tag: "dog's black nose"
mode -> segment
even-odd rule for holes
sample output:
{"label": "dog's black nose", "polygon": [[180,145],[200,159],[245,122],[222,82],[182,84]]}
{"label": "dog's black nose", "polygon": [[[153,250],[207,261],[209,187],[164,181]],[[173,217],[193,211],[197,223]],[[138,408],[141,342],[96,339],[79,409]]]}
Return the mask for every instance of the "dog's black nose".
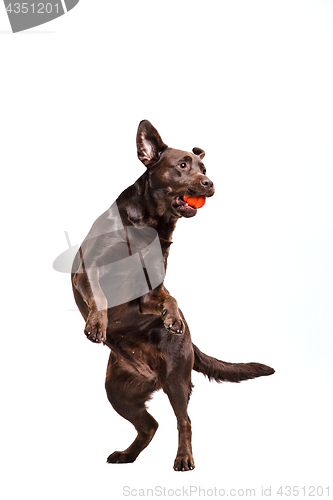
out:
{"label": "dog's black nose", "polygon": [[200,180],[200,184],[206,188],[206,189],[210,189],[214,186],[212,181],[208,178],[207,177],[205,178]]}

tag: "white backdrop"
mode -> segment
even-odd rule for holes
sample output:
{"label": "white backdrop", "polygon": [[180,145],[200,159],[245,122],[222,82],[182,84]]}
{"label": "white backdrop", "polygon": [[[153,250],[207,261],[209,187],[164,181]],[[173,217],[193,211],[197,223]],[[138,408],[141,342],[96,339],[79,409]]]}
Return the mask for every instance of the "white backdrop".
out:
{"label": "white backdrop", "polygon": [[[206,497],[223,488],[230,497],[232,487],[244,498],[249,487],[262,497],[262,487],[276,499],[279,486],[331,486],[332,399],[333,157],[332,149],[333,115],[333,3],[327,0],[247,1],[146,1],[107,2],[82,0],[69,14],[34,30],[11,35],[5,9],[0,7],[1,79],[0,83],[2,194],[2,344],[1,355],[3,499],[120,499],[127,493],[160,486],[166,495],[177,496],[181,488],[191,488],[192,498],[200,496],[193,488],[205,488]],[[148,408],[160,425],[154,440],[133,465],[106,465],[109,453],[126,448],[135,436],[134,428],[113,411],[103,391],[108,348],[88,342],[83,333],[84,324],[72,298],[69,276],[53,271],[52,262],[67,246],[64,231],[68,231],[72,244],[81,243],[93,221],[115,200],[119,193],[140,176],[145,167],[136,159],[135,138],[138,122],[149,118],[169,146],[190,150],[195,146],[205,149],[207,173],[216,185],[216,193],[193,219],[179,221],[170,255],[166,285],[178,301],[190,326],[194,343],[204,352],[229,362],[260,361],[277,369],[275,375],[234,385],[210,383],[201,375],[193,373],[195,388],[188,408],[193,425],[194,471],[183,474],[172,471],[177,445],[176,421],[165,394],[157,393]]]}

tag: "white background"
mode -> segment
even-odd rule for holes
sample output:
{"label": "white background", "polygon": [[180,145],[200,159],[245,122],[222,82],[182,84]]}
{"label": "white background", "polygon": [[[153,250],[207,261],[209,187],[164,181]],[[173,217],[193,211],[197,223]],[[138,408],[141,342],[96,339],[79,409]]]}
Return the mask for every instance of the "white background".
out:
{"label": "white background", "polygon": [[[133,489],[161,487],[254,488],[260,497],[262,487],[272,486],[272,498],[279,486],[331,485],[332,422],[333,176],[332,134],[333,130],[333,3],[327,0],[247,1],[134,1],[116,2],[82,0],[70,13],[42,27],[12,35],[4,7],[0,8],[1,78],[0,84],[1,134],[2,295],[1,404],[3,499],[122,499],[124,485]],[[194,390],[189,407],[193,428],[195,471],[177,474],[172,468],[177,446],[176,420],[164,393],[156,393],[148,408],[161,425],[152,442],[133,465],[106,465],[109,453],[126,448],[135,436],[134,428],[113,411],[103,391],[108,348],[88,342],[83,333],[84,323],[72,299],[69,275],[54,272],[52,262],[67,246],[63,231],[68,231],[72,244],[80,243],[95,219],[145,170],[136,157],[135,138],[138,122],[149,118],[169,146],[189,150],[196,146],[206,150],[206,170],[216,186],[216,193],[193,219],[179,221],[170,255],[166,284],[185,314],[195,342],[206,353],[229,362],[260,361],[276,368],[274,376],[236,384],[212,384],[200,374],[193,373]]]}

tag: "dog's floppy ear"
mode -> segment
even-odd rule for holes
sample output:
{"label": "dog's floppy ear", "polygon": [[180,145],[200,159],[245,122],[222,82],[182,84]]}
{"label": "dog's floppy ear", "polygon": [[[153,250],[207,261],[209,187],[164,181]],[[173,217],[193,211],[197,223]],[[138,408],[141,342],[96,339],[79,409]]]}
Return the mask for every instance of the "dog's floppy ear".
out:
{"label": "dog's floppy ear", "polygon": [[203,159],[205,155],[205,151],[200,148],[194,147],[192,150],[192,152],[196,155],[200,157],[200,159]]}
{"label": "dog's floppy ear", "polygon": [[139,159],[148,167],[157,161],[162,151],[168,147],[162,140],[158,132],[148,120],[144,120],[140,122],[138,129],[136,138],[137,148],[137,154]]}

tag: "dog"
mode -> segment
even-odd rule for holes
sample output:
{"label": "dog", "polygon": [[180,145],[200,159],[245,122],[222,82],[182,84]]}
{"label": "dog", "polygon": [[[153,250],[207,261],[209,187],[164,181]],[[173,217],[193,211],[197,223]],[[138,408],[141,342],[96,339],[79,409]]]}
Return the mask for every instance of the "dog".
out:
{"label": "dog", "polygon": [[90,341],[107,345],[111,350],[107,368],[105,387],[109,402],[118,413],[133,424],[138,435],[126,450],[113,452],[107,459],[108,463],[132,463],[152,439],[158,427],[156,420],[147,412],[146,403],[155,391],[162,389],[167,395],[176,417],[179,436],[179,445],[174,465],[175,471],[189,471],[195,468],[191,445],[191,424],[187,408],[192,389],[191,374],[192,370],[202,373],[211,380],[237,382],[275,373],[271,367],[257,363],[227,363],[204,354],[192,343],[189,328],[175,298],[171,296],[164,286],[163,281],[173,234],[178,220],[195,216],[199,205],[214,194],[215,189],[213,183],[207,176],[203,160],[206,152],[196,147],[190,152],[170,148],[163,142],[159,133],[147,119],[139,123],[136,140],[138,157],[146,168],[145,173],[132,185],[122,192],[114,204],[96,220],[74,259],[72,274],[72,283],[75,300],[86,323],[84,331]]}

